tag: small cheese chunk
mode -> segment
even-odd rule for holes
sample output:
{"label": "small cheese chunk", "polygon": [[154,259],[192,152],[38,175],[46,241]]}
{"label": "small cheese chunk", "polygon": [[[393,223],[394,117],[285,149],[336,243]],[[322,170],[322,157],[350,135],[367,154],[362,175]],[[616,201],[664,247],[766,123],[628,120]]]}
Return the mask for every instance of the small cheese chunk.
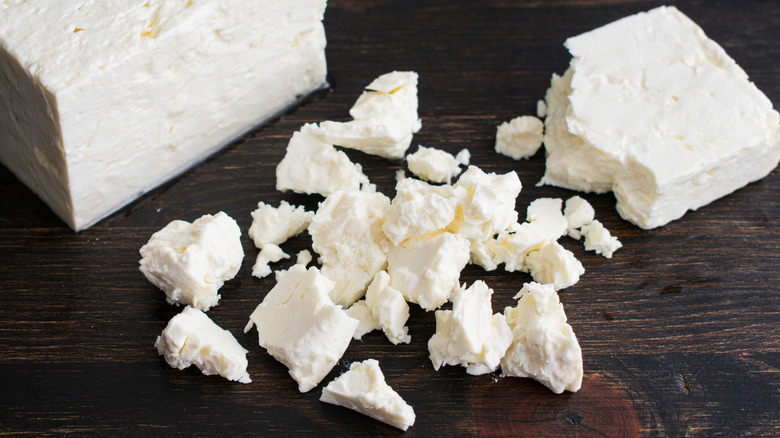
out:
{"label": "small cheese chunk", "polygon": [[205,215],[192,223],[179,220],[173,221],[161,230],[153,234],[148,243],[140,249],[141,256],[140,269],[147,279],[165,292],[167,303],[179,305],[190,305],[198,309],[205,311],[218,304],[220,297],[218,291],[225,282],[233,278],[237,273],[243,260],[244,254],[240,239],[241,232],[236,222],[224,212],[220,212],[215,215]]}
{"label": "small cheese chunk", "polygon": [[547,114],[547,107],[546,103],[544,99],[541,99],[537,101],[537,106],[536,108],[537,112],[537,116],[541,119],[545,118]]}
{"label": "small cheese chunk", "polygon": [[528,254],[525,261],[529,271],[536,282],[543,284],[551,284],[556,291],[571,286],[577,282],[579,278],[585,271],[579,260],[577,260],[572,252],[567,250],[557,243],[553,241],[544,245],[539,249]]}
{"label": "small cheese chunk", "polygon": [[405,431],[415,423],[415,414],[413,408],[404,401],[387,383],[377,361],[373,359],[352,363],[349,370],[328,384],[323,390],[320,401],[348,408]]}
{"label": "small cheese chunk", "polygon": [[592,206],[584,199],[578,196],[574,196],[566,200],[564,212],[568,225],[568,235],[578,241],[581,237],[580,229],[584,226],[589,224],[594,220],[595,212]]}
{"label": "small cheese chunk", "polygon": [[461,206],[460,210],[461,214],[450,228],[473,241],[483,241],[504,230],[519,219],[515,208],[516,199],[521,190],[522,185],[516,172],[512,171],[502,175],[491,173],[486,173],[476,166],[470,166],[453,187],[457,190],[462,190],[459,202]]}
{"label": "small cheese chunk", "polygon": [[388,257],[388,273],[390,277],[390,286],[400,291],[406,300],[418,304],[427,311],[435,310],[447,301],[458,284],[461,271],[468,262],[470,249],[468,240],[461,236],[446,232],[408,239],[399,245],[391,247]]}
{"label": "small cheese chunk", "polygon": [[309,227],[309,232],[312,238],[312,248],[319,254],[322,267],[322,274],[334,281],[335,285],[330,294],[333,302],[346,308],[363,296],[366,288],[376,273],[386,268],[390,243],[382,231],[383,219],[390,204],[389,198],[378,192],[339,191],[330,194],[320,206]]}
{"label": "small cheese chunk", "polygon": [[554,76],[546,96],[548,111],[545,130],[546,164],[544,183],[581,191],[614,192],[618,213],[625,219],[645,229],[661,226],[767,175],[776,167],[780,158],[780,117],[769,99],[749,80],[747,75],[719,45],[707,37],[700,27],[673,6],[663,6],[627,17],[567,40],[565,44],[573,56],[570,67],[562,77]]}
{"label": "small cheese chunk", "polygon": [[309,250],[304,249],[299,252],[296,257],[296,264],[299,264],[304,266],[305,268],[313,259],[312,255]]}
{"label": "small cheese chunk", "polygon": [[271,274],[272,270],[268,264],[277,262],[283,259],[289,258],[289,255],[285,253],[279,246],[271,243],[267,243],[262,248],[252,269],[252,275],[259,278],[263,278]]}
{"label": "small cheese chunk", "polygon": [[513,340],[501,362],[502,374],[507,376],[530,377],[538,381],[560,395],[564,390],[575,392],[580,389],[583,375],[582,353],[576,337],[571,327],[566,321],[564,310],[557,294],[551,285],[541,285],[533,282],[525,284],[515,298],[519,300],[516,307],[507,307],[504,312],[508,324],[513,334]]}
{"label": "small cheese chunk", "polygon": [[586,250],[592,250],[606,258],[611,258],[614,252],[623,246],[616,236],[611,236],[608,230],[598,220],[594,220],[589,224],[585,225],[582,229],[582,233],[585,237],[584,245]]}
{"label": "small cheese chunk", "polygon": [[498,264],[505,263],[505,271],[512,272],[518,271],[529,272],[525,261],[528,254],[539,249],[550,242],[549,238],[541,235],[527,222],[521,224],[516,222],[496,236],[483,242],[472,242],[471,262],[479,265],[489,271],[496,269]]}
{"label": "small cheese chunk", "polygon": [[429,148],[419,145],[417,151],[411,154],[406,157],[409,169],[414,175],[424,180],[436,183],[450,183],[453,177],[457,176],[461,171],[458,160],[451,154],[443,150],[433,148]]}
{"label": "small cheese chunk", "polygon": [[405,325],[409,317],[409,307],[401,292],[389,286],[390,278],[386,271],[379,271],[375,276],[366,293],[365,302],[372,315],[377,321],[379,326],[384,332],[390,342],[396,345],[400,343],[410,343],[411,338]]}
{"label": "small cheese chunk", "polygon": [[522,116],[513,119],[498,126],[496,135],[495,152],[502,154],[517,160],[530,157],[534,155],[542,145],[544,124],[541,120],[536,117],[530,116]]}
{"label": "small cheese chunk", "polygon": [[200,310],[187,306],[184,310],[172,318],[155,342],[156,348],[170,366],[179,369],[184,369],[194,364],[206,375],[212,375],[217,374],[230,380],[245,383],[251,383],[247,370],[248,362],[246,356],[248,351],[242,347],[229,331],[222,329]]}
{"label": "small cheese chunk", "polygon": [[471,155],[469,150],[464,148],[459,152],[456,154],[455,159],[458,163],[459,164],[465,166],[469,166],[470,162]]}
{"label": "small cheese chunk", "polygon": [[345,352],[359,323],[356,319],[350,317],[338,306],[334,305],[328,295],[333,286],[333,282],[323,275],[314,267],[307,269],[300,265],[293,265],[287,272],[279,276],[277,285],[269,292],[251,315],[244,332],[249,332],[253,325],[257,326],[259,345],[266,349],[271,356],[288,367],[290,375],[297,381],[300,392],[307,392],[316,386],[330,371]]}
{"label": "small cheese chunk", "polygon": [[568,222],[561,210],[563,201],[559,198],[538,198],[530,203],[527,209],[527,220],[533,230],[540,235],[552,241],[556,240],[567,233],[568,229]]}
{"label": "small cheese chunk", "polygon": [[293,134],[288,144],[285,156],[276,168],[277,190],[284,191],[292,190],[297,193],[311,194],[316,193],[326,196],[337,189],[358,190],[369,184],[368,176],[364,175],[359,164],[352,163],[344,152],[336,150],[331,144],[324,142],[313,133],[313,125],[307,124]]}
{"label": "small cheese chunk", "polygon": [[254,243],[257,248],[262,248],[266,244],[271,244],[280,245],[290,238],[298,234],[307,228],[312,219],[314,212],[309,212],[305,210],[303,206],[295,207],[283,200],[277,208],[259,201],[257,209],[251,213],[253,220],[248,232],[249,236],[253,239]]}
{"label": "small cheese chunk", "polygon": [[483,281],[475,281],[470,288],[460,287],[453,297],[453,310],[436,310],[436,332],[429,340],[428,347],[433,367],[437,370],[443,365],[461,365],[467,368],[467,374],[480,375],[495,371],[512,341],[512,333],[502,313],[493,314],[491,304],[491,296],[493,292]]}
{"label": "small cheese chunk", "polygon": [[370,332],[381,328],[378,320],[374,317],[365,300],[359,300],[346,309],[345,313],[349,316],[360,321],[352,337],[357,340],[361,340],[362,336]]}
{"label": "small cheese chunk", "polygon": [[346,122],[324,121],[315,128],[315,132],[321,140],[330,144],[360,150],[366,153],[393,159],[401,159],[409,147],[414,133],[420,131],[421,123],[417,112],[418,108],[417,89],[418,75],[414,72],[391,72],[377,78],[367,86],[350,111],[353,120]]}

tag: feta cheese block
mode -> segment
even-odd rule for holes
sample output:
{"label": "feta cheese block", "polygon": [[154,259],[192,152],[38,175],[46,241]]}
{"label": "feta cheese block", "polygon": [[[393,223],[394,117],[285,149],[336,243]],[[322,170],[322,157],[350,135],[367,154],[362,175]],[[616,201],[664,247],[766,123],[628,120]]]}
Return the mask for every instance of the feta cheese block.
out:
{"label": "feta cheese block", "polygon": [[434,148],[430,148],[419,145],[417,151],[406,156],[406,158],[409,170],[416,176],[427,181],[435,183],[450,183],[453,177],[457,176],[461,171],[459,166],[460,162],[451,154],[443,150]]}
{"label": "feta cheese block", "polygon": [[520,116],[501,124],[497,127],[495,147],[494,148],[497,153],[507,156],[516,160],[526,159],[534,155],[542,145],[544,124],[539,118],[531,116]]}
{"label": "feta cheese block", "polygon": [[700,27],[673,6],[662,6],[645,13],[636,14],[567,40],[565,44],[573,56],[569,68],[562,77],[554,75],[546,95],[548,109],[544,141],[547,153],[546,170],[541,182],[575,190],[598,192],[613,191],[617,201],[617,210],[623,218],[645,229],[661,226],[767,175],[776,167],[780,158],[780,117],[769,99],[749,80],[747,75],[717,43],[707,37]]}
{"label": "feta cheese block", "polygon": [[572,328],[568,323],[563,307],[556,292],[551,285],[543,285],[527,282],[515,298],[519,300],[516,307],[507,307],[503,313],[512,332],[513,340],[501,362],[502,374],[507,376],[530,377],[538,381],[560,395],[564,390],[575,392],[580,389],[583,375],[582,352]]}
{"label": "feta cheese block", "polygon": [[186,169],[255,126],[284,110],[304,95],[323,86],[326,77],[325,36],[322,22],[326,0],[296,0],[280,4],[272,1],[250,2],[231,8],[219,1],[153,0],[146,2],[52,2],[32,0],[5,4],[0,10],[0,105],[0,160],[75,231],[85,228]]}
{"label": "feta cheese block", "polygon": [[280,260],[289,258],[289,255],[285,253],[279,246],[271,243],[267,243],[262,248],[256,259],[256,261],[252,269],[252,275],[259,278],[263,278],[271,274],[272,271],[270,267],[270,263],[274,263],[280,261]]}
{"label": "feta cheese block", "polygon": [[401,72],[396,71],[379,76],[367,86],[350,111],[353,120],[346,122],[325,121],[313,127],[313,131],[324,141],[331,144],[360,150],[366,153],[393,159],[401,159],[409,147],[414,133],[420,130],[421,122],[418,116],[418,106],[417,89],[418,75],[414,72]]}
{"label": "feta cheese block", "polygon": [[436,323],[436,333],[429,339],[428,346],[431,361],[436,371],[443,365],[460,365],[466,367],[468,375],[480,375],[495,371],[500,364],[501,359],[512,342],[513,336],[503,314],[492,312],[491,299],[493,292],[483,281],[477,280],[470,288],[460,287],[452,299],[453,305],[452,310],[439,310],[435,311]]}
{"label": "feta cheese block", "polygon": [[171,367],[179,369],[184,369],[194,364],[206,375],[219,375],[230,380],[245,383],[251,383],[247,370],[248,361],[246,355],[248,351],[242,347],[230,332],[221,328],[200,310],[187,306],[184,310],[172,318],[155,342],[155,347]]}
{"label": "feta cheese block", "polygon": [[225,282],[233,278],[237,273],[243,260],[244,254],[240,239],[241,233],[236,221],[222,211],[214,215],[205,215],[191,223],[179,220],[172,221],[161,230],[153,234],[149,241],[140,250],[140,270],[150,282],[165,292],[167,303],[179,305],[189,305],[204,311],[218,304],[220,297],[218,291]]}
{"label": "feta cheese block", "polygon": [[432,311],[446,303],[458,285],[461,270],[468,264],[470,249],[468,241],[465,237],[447,232],[439,233],[411,238],[396,246],[392,246],[388,254],[388,273],[390,277],[390,287],[399,290],[406,300],[418,304],[427,311]]}
{"label": "feta cheese block", "polygon": [[333,302],[346,308],[363,296],[368,285],[373,279],[376,273],[387,268],[387,254],[391,245],[382,230],[384,215],[390,205],[390,200],[380,192],[346,191],[340,190],[330,194],[319,207],[309,227],[313,250],[320,255],[321,273],[336,283],[330,293]]}
{"label": "feta cheese block", "polygon": [[365,297],[365,304],[378,324],[378,327],[382,329],[389,341],[395,345],[402,343],[411,343],[411,338],[405,325],[409,317],[409,307],[401,292],[389,286],[390,282],[390,278],[386,271],[379,271],[375,276],[368,288]]}
{"label": "feta cheese block", "polygon": [[245,329],[247,333],[255,324],[257,328],[259,345],[266,349],[271,356],[288,367],[290,375],[297,381],[300,392],[307,392],[313,388],[328,374],[345,352],[359,323],[357,319],[349,317],[340,306],[334,305],[327,293],[333,288],[333,282],[323,275],[314,267],[307,269],[301,265],[293,265],[286,273],[278,276],[278,282],[253,312]]}
{"label": "feta cheese block", "polygon": [[293,206],[283,200],[277,208],[259,201],[257,209],[251,213],[252,221],[251,225],[248,231],[249,236],[253,239],[255,246],[262,249],[267,244],[271,244],[280,245],[292,237],[298,234],[307,228],[314,216],[314,212],[306,211],[303,206]]}
{"label": "feta cheese block", "polygon": [[328,384],[323,390],[320,401],[348,408],[405,431],[414,424],[416,418],[413,408],[404,401],[401,396],[388,385],[377,361],[373,359],[368,359],[362,362],[353,362],[349,370]]}
{"label": "feta cheese block", "polygon": [[536,251],[532,251],[526,256],[525,261],[528,271],[536,282],[544,284],[551,284],[556,291],[573,285],[578,282],[580,277],[585,271],[581,263],[574,255],[571,251],[565,249],[555,240],[544,245]]}

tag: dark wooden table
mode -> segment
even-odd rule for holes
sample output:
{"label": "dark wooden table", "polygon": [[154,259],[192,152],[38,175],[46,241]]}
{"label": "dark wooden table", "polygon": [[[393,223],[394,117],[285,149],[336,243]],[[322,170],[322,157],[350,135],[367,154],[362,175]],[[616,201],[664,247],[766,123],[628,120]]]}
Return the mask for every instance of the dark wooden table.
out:
{"label": "dark wooden table", "polygon": [[[375,77],[390,70],[414,70],[420,74],[419,92],[422,127],[413,142],[454,152],[469,147],[473,163],[494,173],[516,170],[525,186],[516,205],[520,212],[536,197],[570,197],[574,192],[536,184],[544,170],[543,153],[519,163],[493,153],[495,126],[516,116],[535,113],[536,100],[544,96],[551,73],[564,71],[570,58],[562,45],[564,39],[627,15],[659,5],[655,2],[565,0],[524,2],[332,0],[326,13],[330,88],[287,115],[251,133],[197,167],[84,232],[75,235],[3,167],[0,172],[0,434],[67,435],[397,435],[397,430],[348,410],[318,402],[322,386],[302,395],[284,368],[257,345],[256,332],[241,333],[250,313],[274,283],[272,277],[260,280],[250,275],[257,251],[246,234],[257,201],[277,204],[283,199],[315,209],[320,197],[276,193],[274,172],[291,134],[307,121],[343,120],[362,87]],[[643,232],[617,216],[612,195],[584,195],[596,208],[597,216],[624,244],[611,261],[584,250],[577,241],[562,239],[586,267],[580,282],[559,294],[583,350],[585,377],[579,393],[556,395],[532,380],[487,375],[473,378],[458,366],[434,371],[427,356],[427,341],[434,331],[434,316],[414,306],[410,320],[411,345],[392,346],[379,331],[353,343],[325,383],[341,373],[352,361],[378,358],[390,384],[416,409],[417,421],[406,435],[509,436],[780,435],[780,256],[780,175],[776,172],[665,227]],[[154,339],[177,311],[138,271],[138,251],[152,233],[174,219],[190,220],[223,209],[240,224],[246,257],[239,275],[223,287],[221,304],[208,313],[213,320],[233,333],[249,351],[251,384],[242,385],[192,370],[171,370],[153,348]],[[687,1],[676,4],[731,54],[776,105],[780,100],[780,2]],[[467,266],[460,281],[484,280],[494,289],[493,310],[501,311],[530,276]],[[393,196],[395,171],[405,164],[349,151],[381,191]],[[292,254],[311,245],[307,233],[283,245]]]}

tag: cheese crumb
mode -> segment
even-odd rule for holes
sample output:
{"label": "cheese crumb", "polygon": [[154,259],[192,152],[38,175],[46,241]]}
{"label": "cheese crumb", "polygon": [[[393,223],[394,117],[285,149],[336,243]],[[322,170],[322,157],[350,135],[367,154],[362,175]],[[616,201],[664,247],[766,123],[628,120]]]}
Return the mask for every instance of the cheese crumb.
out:
{"label": "cheese crumb", "polygon": [[290,238],[298,234],[307,228],[312,219],[314,212],[306,211],[303,206],[295,207],[283,200],[278,208],[275,208],[262,202],[258,202],[258,207],[251,214],[253,220],[248,232],[249,236],[253,239],[254,243],[257,248],[262,248],[266,244],[271,244],[280,245]]}
{"label": "cheese crumb", "polygon": [[522,116],[513,119],[498,126],[496,136],[495,152],[505,155],[516,160],[532,157],[542,145],[544,124],[540,119],[532,116]]}
{"label": "cheese crumb", "polygon": [[622,243],[615,236],[611,236],[608,230],[598,220],[594,220],[590,223],[582,227],[582,233],[585,237],[584,245],[586,250],[592,250],[608,259],[612,257],[614,251],[622,247]]}
{"label": "cheese crumb", "polygon": [[585,271],[580,261],[576,259],[572,252],[565,249],[559,243],[552,241],[543,246],[538,250],[529,253],[526,258],[525,262],[535,282],[543,284],[551,284],[556,291],[573,285],[579,281],[579,278]]}
{"label": "cheese crumb", "polygon": [[267,243],[262,248],[252,269],[252,275],[259,278],[263,278],[271,274],[272,270],[268,264],[277,262],[283,259],[289,258],[289,255],[285,253],[279,246],[271,243]]}
{"label": "cheese crumb", "polygon": [[578,196],[574,196],[566,200],[564,212],[568,225],[567,234],[578,241],[581,237],[580,229],[584,226],[589,224],[594,220],[595,212],[592,206],[584,199]]}
{"label": "cheese crumb", "polygon": [[361,340],[364,335],[370,332],[381,328],[379,322],[373,315],[366,302],[366,300],[359,300],[354,303],[344,311],[347,315],[359,321],[359,323],[352,337],[357,340]]}
{"label": "cheese crumb", "polygon": [[405,325],[409,317],[409,307],[400,291],[389,286],[390,282],[390,277],[385,271],[381,271],[376,274],[365,295],[365,302],[371,313],[390,342],[396,345],[400,343],[410,343],[411,338]]}
{"label": "cheese crumb", "polygon": [[407,156],[408,167],[411,172],[418,177],[425,180],[436,183],[450,183],[453,177],[457,176],[461,171],[458,160],[451,154],[443,150],[425,147],[420,144],[417,151]]}

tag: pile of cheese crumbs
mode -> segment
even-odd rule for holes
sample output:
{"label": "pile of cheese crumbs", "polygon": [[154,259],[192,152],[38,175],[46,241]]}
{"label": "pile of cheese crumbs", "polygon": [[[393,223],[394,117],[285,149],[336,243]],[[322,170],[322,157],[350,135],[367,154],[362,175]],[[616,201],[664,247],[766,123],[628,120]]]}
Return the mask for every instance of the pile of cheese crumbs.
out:
{"label": "pile of cheese crumbs", "polygon": [[[585,248],[609,258],[622,245],[595,218],[592,206],[578,195],[569,199],[541,198],[530,203],[523,219],[514,208],[522,186],[517,173],[495,174],[470,165],[468,149],[454,156],[440,149],[422,147],[406,157],[409,169],[418,179],[397,174],[396,195],[392,200],[379,191],[337,145],[392,159],[403,158],[421,124],[417,114],[417,73],[392,71],[369,84],[350,111],[353,121],[306,124],[291,136],[285,157],[277,167],[277,189],[325,196],[315,213],[282,201],[278,207],[259,202],[248,234],[260,250],[252,274],[260,278],[272,274],[271,264],[290,257],[279,245],[307,229],[320,267],[308,266],[314,256],[307,250],[298,253],[291,269],[275,271],[276,284],[250,316],[245,332],[256,326],[260,346],[286,367],[302,393],[315,388],[335,366],[351,343],[372,330],[382,330],[391,344],[411,343],[407,326],[409,302],[435,314],[436,332],[427,342],[434,369],[447,365],[465,367],[468,374],[479,375],[502,369],[502,375],[533,378],[557,393],[579,390],[583,376],[581,350],[556,291],[574,285],[585,271],[581,263],[557,241],[564,236],[584,240]],[[245,351],[230,333],[219,328],[203,313],[219,303],[219,287],[236,275],[244,255],[237,223],[223,212],[190,222],[174,221],[153,236],[141,250],[141,272],[167,294],[167,302],[188,307],[171,320],[154,345],[172,367],[183,369],[194,363],[204,372],[249,384]],[[376,359],[357,363],[323,389],[321,401],[348,407],[404,430],[415,422],[414,410],[386,384]],[[493,290],[483,280],[461,285],[460,273],[468,263],[490,270],[526,271],[535,281],[524,284],[515,297],[517,305],[493,314],[491,300]],[[500,134],[501,150],[513,150],[511,143],[527,138]],[[534,122],[520,121],[521,127],[538,128]],[[452,310],[438,309],[451,301]]]}

